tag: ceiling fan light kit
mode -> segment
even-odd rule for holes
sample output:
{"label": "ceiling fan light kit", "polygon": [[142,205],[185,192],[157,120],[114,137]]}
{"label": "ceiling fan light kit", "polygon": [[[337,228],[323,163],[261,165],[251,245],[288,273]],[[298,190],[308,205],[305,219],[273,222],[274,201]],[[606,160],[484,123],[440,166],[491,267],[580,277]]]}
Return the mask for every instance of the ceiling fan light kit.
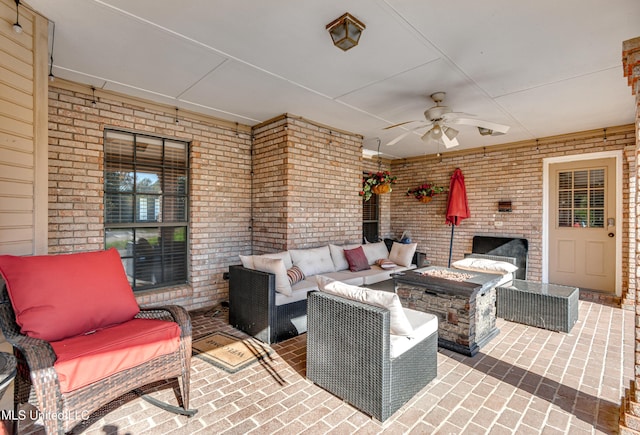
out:
{"label": "ceiling fan light kit", "polygon": [[330,34],[335,46],[345,51],[355,47],[358,43],[362,32],[366,27],[363,23],[348,13],[345,14],[328,24],[327,24],[326,28]]}
{"label": "ceiling fan light kit", "polygon": [[418,122],[422,124],[403,133],[386,144],[392,145],[398,142],[411,133],[421,129],[426,128],[426,132],[421,135],[421,139],[426,142],[434,142],[439,145],[442,144],[447,148],[452,148],[459,145],[457,138],[459,131],[449,125],[465,125],[477,127],[482,136],[504,134],[509,130],[508,126],[503,125],[475,118],[471,115],[460,112],[454,112],[448,107],[441,104],[446,96],[446,92],[436,92],[429,95],[436,105],[424,111],[425,120],[419,121],[415,120],[403,122],[386,127],[385,129],[390,129],[411,123]]}

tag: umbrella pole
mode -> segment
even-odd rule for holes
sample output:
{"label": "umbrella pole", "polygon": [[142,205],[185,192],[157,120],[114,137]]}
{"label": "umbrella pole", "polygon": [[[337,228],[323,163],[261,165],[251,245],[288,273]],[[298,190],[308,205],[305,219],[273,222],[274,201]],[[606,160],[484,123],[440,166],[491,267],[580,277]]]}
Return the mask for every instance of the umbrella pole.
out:
{"label": "umbrella pole", "polygon": [[452,253],[452,249],[454,233],[455,224],[452,224],[450,245],[449,253],[448,268],[452,267],[451,266]]}

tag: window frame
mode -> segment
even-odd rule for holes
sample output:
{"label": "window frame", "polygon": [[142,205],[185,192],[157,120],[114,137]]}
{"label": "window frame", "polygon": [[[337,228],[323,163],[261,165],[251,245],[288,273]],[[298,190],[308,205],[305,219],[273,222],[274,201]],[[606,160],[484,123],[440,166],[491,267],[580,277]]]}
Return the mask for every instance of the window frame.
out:
{"label": "window frame", "polygon": [[[103,168],[104,180],[103,216],[104,242],[105,250],[111,244],[108,239],[115,231],[126,232],[131,235],[126,237],[126,251],[118,248],[130,284],[134,292],[138,292],[187,283],[189,275],[188,256],[189,248],[190,172],[190,159],[191,141],[154,134],[107,127],[103,133],[104,164]],[[156,231],[158,236],[158,243],[154,249],[152,266],[138,266],[140,260],[144,258],[142,250],[138,251],[141,235],[145,230]],[[110,201],[115,197],[125,198],[131,196],[131,221],[110,222]],[[113,158],[108,148],[114,135],[130,136],[133,149],[129,159],[120,157]],[[150,168],[157,172],[160,183],[160,192],[138,191],[136,175]],[[138,155],[138,142],[140,138],[161,142],[161,155],[159,159],[141,161]],[[127,166],[133,177],[130,191],[115,190],[109,181],[109,174]],[[167,163],[167,144],[169,143],[184,145],[184,164]],[[147,202],[147,215],[149,211],[149,203],[153,204],[154,210],[152,219],[140,220],[138,200]],[[146,267],[153,268],[154,277],[160,274],[160,279],[152,278],[152,282],[140,279]],[[175,178],[174,192],[167,192],[167,178]],[[165,216],[174,216],[179,215],[177,219],[166,221]],[[164,234],[172,237],[163,239]],[[169,273],[174,279],[166,278]],[[173,266],[178,271],[173,274]],[[166,201],[168,197],[175,202]]]}
{"label": "window frame", "polygon": [[[362,203],[363,208],[362,211],[362,240],[364,244],[365,239],[370,242],[377,242],[380,238],[380,206],[379,195],[374,193],[369,200],[370,201],[365,201],[363,196]],[[366,238],[367,234],[366,227],[373,227],[375,224],[375,235],[377,240],[369,240]],[[370,212],[368,217],[367,215],[367,208],[373,210],[373,214],[375,214],[374,219],[365,219],[372,216]],[[367,172],[363,172],[363,176],[367,176]]]}

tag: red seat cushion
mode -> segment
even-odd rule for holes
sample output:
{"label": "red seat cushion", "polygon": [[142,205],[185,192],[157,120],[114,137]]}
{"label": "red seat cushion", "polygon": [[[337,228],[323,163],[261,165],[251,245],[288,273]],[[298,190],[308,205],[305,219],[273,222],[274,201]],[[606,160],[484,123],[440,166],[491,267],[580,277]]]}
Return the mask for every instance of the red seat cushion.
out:
{"label": "red seat cushion", "polygon": [[104,251],[70,254],[20,257],[21,256],[0,255],[0,272],[4,278],[16,316],[16,322],[20,327],[23,334],[48,341],[55,341],[130,320],[139,312],[139,308],[127,278],[118,251],[114,248]]}
{"label": "red seat cushion", "polygon": [[62,393],[69,392],[106,378],[115,373],[138,366],[158,356],[169,354],[174,352],[179,348],[180,328],[177,323],[166,321],[150,319],[134,319],[127,322],[91,333],[87,335],[81,335],[50,343],[57,356],[54,366],[59,378]]}

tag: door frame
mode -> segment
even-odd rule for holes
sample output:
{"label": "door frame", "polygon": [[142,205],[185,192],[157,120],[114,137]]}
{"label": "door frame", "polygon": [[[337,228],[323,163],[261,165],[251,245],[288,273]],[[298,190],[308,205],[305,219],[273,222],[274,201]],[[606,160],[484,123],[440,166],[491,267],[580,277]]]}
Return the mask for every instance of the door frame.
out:
{"label": "door frame", "polygon": [[616,223],[615,258],[616,269],[615,272],[615,293],[619,298],[622,294],[622,252],[623,230],[623,200],[622,195],[623,165],[623,153],[621,149],[614,151],[609,151],[544,158],[543,161],[543,202],[542,206],[543,216],[542,241],[542,282],[549,283],[549,244],[550,224],[549,220],[550,176],[550,165],[558,163],[563,163],[574,162],[598,159],[615,158],[616,182],[615,189],[616,205],[615,215]]}

